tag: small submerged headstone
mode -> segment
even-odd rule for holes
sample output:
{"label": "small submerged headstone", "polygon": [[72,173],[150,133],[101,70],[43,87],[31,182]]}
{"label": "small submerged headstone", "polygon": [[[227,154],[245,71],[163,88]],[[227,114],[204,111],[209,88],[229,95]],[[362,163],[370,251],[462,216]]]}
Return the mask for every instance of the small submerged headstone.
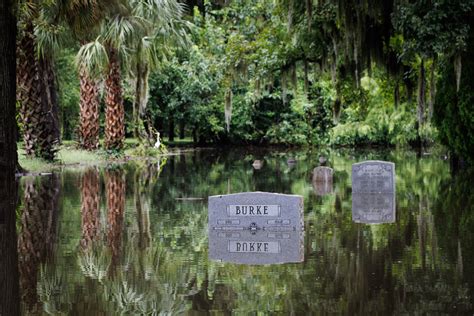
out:
{"label": "small submerged headstone", "polygon": [[312,181],[313,188],[316,194],[321,196],[333,193],[333,169],[329,167],[320,166],[315,168],[314,168],[313,172]]}
{"label": "small submerged headstone", "polygon": [[209,197],[209,220],[208,224],[209,232],[209,257],[214,260],[247,264],[264,264],[294,262],[302,262],[304,254],[302,243],[304,234],[303,211],[303,198],[300,196],[261,192],[247,192],[234,194],[213,196]]}
{"label": "small submerged headstone", "polygon": [[395,164],[391,162],[379,161],[367,161],[359,163],[353,164],[352,169],[352,218],[354,222],[365,223],[390,223],[395,222],[395,187]]}
{"label": "small submerged headstone", "polygon": [[263,161],[259,160],[254,160],[254,162],[252,164],[253,168],[257,170],[260,170],[261,169],[263,165]]}

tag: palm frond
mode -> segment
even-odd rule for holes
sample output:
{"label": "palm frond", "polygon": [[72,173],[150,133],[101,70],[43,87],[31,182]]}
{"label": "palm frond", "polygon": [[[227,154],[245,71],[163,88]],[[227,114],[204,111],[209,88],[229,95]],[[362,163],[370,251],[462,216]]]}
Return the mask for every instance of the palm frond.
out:
{"label": "palm frond", "polygon": [[82,45],[75,59],[76,66],[80,69],[85,67],[91,75],[96,76],[105,71],[109,62],[106,48],[101,42],[99,36],[95,41]]}

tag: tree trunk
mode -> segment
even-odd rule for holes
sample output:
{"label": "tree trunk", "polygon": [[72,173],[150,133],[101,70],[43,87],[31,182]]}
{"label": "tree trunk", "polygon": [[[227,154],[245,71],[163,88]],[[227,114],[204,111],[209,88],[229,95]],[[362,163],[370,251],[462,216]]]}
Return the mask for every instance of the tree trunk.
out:
{"label": "tree trunk", "polygon": [[[13,7],[15,1],[9,0],[0,1],[0,38],[0,170],[4,171],[9,177],[13,174],[18,163],[17,155],[16,136],[16,121],[15,117],[16,107],[15,98],[16,90],[16,71],[15,67],[16,61],[16,36],[17,32],[16,25],[16,18]],[[6,191],[0,190],[2,193]]]}
{"label": "tree trunk", "polygon": [[174,119],[171,115],[169,118],[169,127],[168,140],[171,142],[175,141],[174,140],[175,134],[175,126]]}
{"label": "tree trunk", "polygon": [[17,183],[15,179],[15,170],[18,164],[16,142],[15,98],[16,90],[16,38],[17,32],[16,25],[16,16],[14,12],[14,1],[10,0],[0,1],[0,48],[0,254],[0,290],[2,294],[0,300],[0,315],[20,315],[19,282],[16,223],[16,207]]}
{"label": "tree trunk", "polygon": [[193,142],[195,144],[199,143],[198,142],[197,129],[198,128],[193,128],[192,132]]}
{"label": "tree trunk", "polygon": [[54,66],[54,62],[51,57],[46,56],[39,59],[39,63],[40,81],[42,85],[41,92],[42,90],[42,104],[43,102],[42,110],[46,117],[46,121],[50,138],[55,144],[59,143],[60,139],[59,116],[59,100],[57,88],[56,72]]}
{"label": "tree trunk", "polygon": [[107,77],[105,82],[106,98],[105,102],[106,106],[105,147],[108,150],[121,150],[123,147],[123,143],[125,136],[124,113],[124,108],[123,104],[119,58],[117,49],[108,46],[109,67]]}
{"label": "tree trunk", "polygon": [[398,78],[395,82],[394,97],[394,108],[397,109],[399,105],[400,101],[400,84]]}
{"label": "tree trunk", "polygon": [[83,149],[92,150],[98,149],[99,145],[99,136],[100,124],[99,120],[100,116],[99,107],[99,91],[98,84],[88,73],[84,66],[80,71],[79,75],[80,81],[80,145]]}
{"label": "tree trunk", "polygon": [[[142,120],[144,125],[148,124],[147,123],[146,110],[148,101],[149,93],[148,85],[149,69],[148,65],[139,61],[137,64],[136,75],[135,97],[133,111],[133,121],[134,137],[139,138],[141,137],[139,128],[140,124],[140,120]],[[149,139],[151,135],[146,135]]]}
{"label": "tree trunk", "polygon": [[305,57],[304,62],[304,90],[307,97],[308,97],[309,93],[309,82],[308,75],[309,69],[308,71],[309,65],[308,66],[308,61]]}
{"label": "tree trunk", "polygon": [[418,85],[417,111],[417,119],[419,124],[419,128],[420,128],[424,125],[425,117],[425,100],[426,84],[426,80],[424,64],[423,58],[420,65],[420,69]]}
{"label": "tree trunk", "polygon": [[185,121],[184,119],[180,121],[179,132],[179,137],[180,139],[184,139],[185,137]]}
{"label": "tree trunk", "polygon": [[36,47],[34,35],[34,27],[32,22],[28,22],[21,34],[18,44],[17,82],[17,99],[21,104],[20,109],[20,113],[25,151],[27,156],[33,157],[37,155],[36,151],[38,150],[37,145],[40,133],[41,111],[41,90],[40,83],[38,79],[38,67],[36,55]]}
{"label": "tree trunk", "polygon": [[434,104],[436,95],[436,89],[435,76],[436,58],[433,58],[433,59],[430,70],[430,92],[429,96],[430,96],[429,100],[428,117],[430,121],[431,121],[433,113]]}

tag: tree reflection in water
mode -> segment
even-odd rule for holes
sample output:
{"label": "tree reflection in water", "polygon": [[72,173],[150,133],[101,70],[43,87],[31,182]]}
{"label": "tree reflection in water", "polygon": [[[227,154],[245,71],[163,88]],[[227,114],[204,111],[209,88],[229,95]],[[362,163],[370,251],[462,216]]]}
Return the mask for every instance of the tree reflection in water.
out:
{"label": "tree reflection in water", "polygon": [[[429,157],[421,159],[410,153],[373,152],[327,155],[334,172],[333,193],[322,196],[314,194],[311,183],[311,171],[319,153],[303,152],[291,153],[299,161],[290,171],[286,164],[290,153],[238,151],[234,152],[197,151],[184,158],[170,156],[166,166],[141,162],[128,163],[120,169],[106,170],[101,174],[96,170],[81,172],[65,172],[62,176],[64,189],[60,236],[61,243],[53,260],[47,260],[40,269],[39,288],[48,288],[43,283],[67,279],[56,296],[38,296],[44,306],[54,306],[65,314],[123,313],[138,314],[200,312],[216,311],[249,313],[274,311],[280,313],[386,314],[395,313],[417,314],[430,313],[470,313],[473,309],[474,272],[473,267],[474,195],[468,174],[451,178],[448,165],[444,161]],[[305,261],[300,264],[257,266],[238,265],[209,261],[207,251],[207,205],[204,200],[183,200],[178,198],[189,197],[205,198],[210,195],[253,190],[299,194],[305,198]],[[352,222],[350,175],[352,162],[371,159],[395,161],[397,168],[397,221],[392,224],[369,225]],[[265,160],[265,166],[256,173],[251,165],[256,158]],[[106,196],[100,197],[101,182],[105,184]]]}
{"label": "tree reflection in water", "polygon": [[0,315],[10,315],[15,316],[20,314],[19,274],[18,267],[17,236],[16,227],[16,204],[18,183],[16,181],[13,171],[6,168],[0,168],[0,294]]}
{"label": "tree reflection in water", "polygon": [[[18,243],[19,259],[20,285],[22,301],[28,312],[37,313],[42,310],[41,301],[47,300],[49,296],[61,286],[62,281],[60,277],[46,273],[42,265],[48,261],[53,259],[57,240],[57,232],[59,197],[60,183],[58,175],[54,174],[37,178],[29,177],[25,180],[21,210],[19,236]],[[38,278],[43,279],[43,282],[39,282]],[[54,311],[54,306],[49,307]]]}

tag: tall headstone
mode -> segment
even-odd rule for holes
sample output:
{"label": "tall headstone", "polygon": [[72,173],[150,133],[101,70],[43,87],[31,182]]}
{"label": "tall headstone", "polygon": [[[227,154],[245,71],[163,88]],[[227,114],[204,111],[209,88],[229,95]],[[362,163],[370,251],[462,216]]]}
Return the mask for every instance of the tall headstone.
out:
{"label": "tall headstone", "polygon": [[313,172],[312,181],[313,189],[316,194],[321,196],[333,193],[333,173],[334,173],[332,168],[323,166],[318,167],[314,168]]}
{"label": "tall headstone", "polygon": [[390,223],[395,222],[396,217],[395,188],[395,164],[391,162],[377,161],[364,161],[364,162],[353,164],[352,169],[352,218],[354,222],[365,223]]}
{"label": "tall headstone", "polygon": [[208,224],[209,234],[209,259],[229,262],[247,264],[266,264],[292,262],[303,262],[304,254],[303,240],[304,234],[303,209],[303,198],[300,196],[261,192],[247,192],[234,194],[213,196],[209,197],[209,220]]}
{"label": "tall headstone", "polygon": [[395,193],[395,164],[391,162],[377,161],[366,161],[359,163],[352,164],[352,193]]}

